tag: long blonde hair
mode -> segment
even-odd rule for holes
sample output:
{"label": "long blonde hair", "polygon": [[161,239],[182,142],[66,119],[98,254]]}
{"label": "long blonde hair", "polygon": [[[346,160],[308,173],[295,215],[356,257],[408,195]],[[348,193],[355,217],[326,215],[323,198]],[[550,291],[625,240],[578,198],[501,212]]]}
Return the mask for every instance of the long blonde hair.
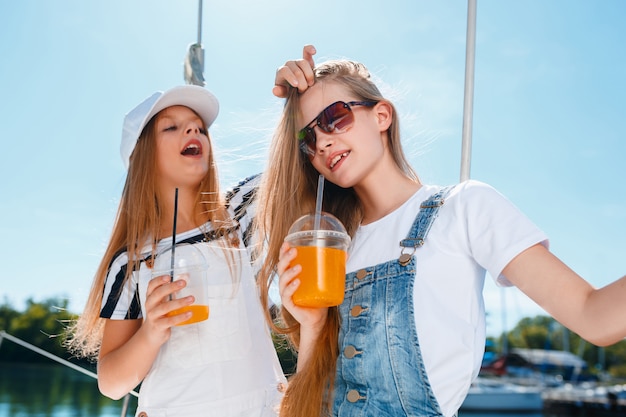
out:
{"label": "long blonde hair", "polygon": [[[120,252],[126,251],[128,256],[128,265],[125,278],[127,281],[134,270],[138,269],[141,258],[141,251],[149,241],[155,249],[163,220],[161,214],[161,198],[157,191],[158,173],[156,159],[156,136],[155,125],[161,111],[147,123],[140,136],[130,159],[129,169],[109,242],[95,275],[83,313],[79,317],[68,329],[65,345],[74,355],[92,358],[97,357],[102,339],[105,321],[100,316],[104,285],[111,263]],[[209,147],[209,170],[198,186],[198,191],[194,206],[194,218],[202,220],[198,226],[209,220],[212,224],[212,228],[219,235],[228,233],[233,224],[226,209],[224,200],[220,192],[218,173],[212,145]],[[239,243],[235,240],[226,240],[231,246]]]}
{"label": "long blonde hair", "polygon": [[[260,186],[258,200],[257,226],[267,247],[266,258],[259,275],[259,284],[262,288],[261,295],[264,306],[268,306],[269,288],[272,282],[280,248],[290,226],[297,218],[314,210],[318,173],[308,159],[300,152],[296,138],[297,131],[303,126],[298,124],[300,119],[299,94],[297,89],[291,89],[286,101],[281,120],[271,143],[268,166]],[[331,413],[332,399],[336,362],[338,355],[338,335],[340,323],[338,309],[334,307],[329,309],[328,318],[306,366],[291,377],[281,407],[281,416],[317,417]],[[388,102],[371,79],[369,72],[363,64],[345,60],[332,60],[317,66],[314,71],[316,83],[333,83],[343,85],[359,100]],[[344,189],[327,181],[324,189],[323,210],[334,214],[345,226],[349,234],[353,236],[363,217],[363,208],[353,188]],[[391,124],[387,132],[390,151],[396,164],[408,177],[417,181],[418,177],[404,155],[400,141],[399,124],[393,104],[389,103],[393,111]],[[272,323],[274,330],[287,335],[293,348],[299,349],[299,323],[284,309],[280,309],[280,324]]]}

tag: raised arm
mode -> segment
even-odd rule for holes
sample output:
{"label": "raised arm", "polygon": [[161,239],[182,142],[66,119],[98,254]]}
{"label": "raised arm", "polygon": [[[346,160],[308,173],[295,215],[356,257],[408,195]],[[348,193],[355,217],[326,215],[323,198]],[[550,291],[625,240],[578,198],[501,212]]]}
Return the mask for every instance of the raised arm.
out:
{"label": "raised arm", "polygon": [[503,269],[505,277],[562,324],[593,344],[603,346],[615,343],[626,337],[626,276],[600,289],[596,289],[572,270],[542,245],[538,244],[529,248],[518,255]]}
{"label": "raised arm", "polygon": [[304,45],[303,50],[302,59],[288,61],[276,70],[275,85],[272,90],[274,95],[281,98],[285,98],[289,90],[289,86],[297,87],[300,92],[304,92],[306,89],[314,84],[314,76],[313,72],[314,64],[313,56],[316,52],[314,45]]}

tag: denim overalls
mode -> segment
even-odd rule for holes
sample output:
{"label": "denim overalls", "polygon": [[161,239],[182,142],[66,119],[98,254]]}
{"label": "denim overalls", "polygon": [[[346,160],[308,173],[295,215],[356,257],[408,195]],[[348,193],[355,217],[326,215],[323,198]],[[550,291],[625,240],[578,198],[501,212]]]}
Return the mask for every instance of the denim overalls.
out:
{"label": "denim overalls", "polygon": [[333,415],[338,417],[389,416],[443,416],[429,383],[421,355],[415,323],[413,303],[413,288],[417,265],[413,253],[422,246],[437,213],[451,187],[447,187],[436,193],[423,202],[407,237],[400,242],[401,249],[399,259],[365,268],[346,275],[345,299],[339,309],[342,324],[339,335],[339,353],[335,383]]}

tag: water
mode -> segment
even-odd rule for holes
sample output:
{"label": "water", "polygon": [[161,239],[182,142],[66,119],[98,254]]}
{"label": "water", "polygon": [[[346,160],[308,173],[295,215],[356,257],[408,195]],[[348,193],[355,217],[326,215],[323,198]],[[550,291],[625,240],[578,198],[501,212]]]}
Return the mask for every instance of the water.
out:
{"label": "water", "polygon": [[[0,361],[0,417],[121,417],[123,406],[123,400],[114,401],[103,396],[99,393],[95,380],[74,370],[55,364],[11,364]],[[564,415],[533,413],[493,413],[465,412],[461,411],[458,417],[567,417]],[[132,396],[128,405],[127,417],[133,416],[137,405],[137,398]]]}
{"label": "water", "polygon": [[[120,417],[123,409],[123,400],[114,401],[105,397],[100,394],[95,380],[74,370],[58,365],[36,364],[12,364],[0,361],[0,417]],[[132,396],[128,406],[127,416],[133,416],[137,405],[137,399]]]}
{"label": "water", "polygon": [[[514,413],[492,412],[487,413],[475,412],[466,412],[460,411],[458,417],[566,417],[566,416],[560,416],[552,414],[545,414],[532,412],[522,413]],[[571,417],[572,416],[567,416],[567,417]]]}

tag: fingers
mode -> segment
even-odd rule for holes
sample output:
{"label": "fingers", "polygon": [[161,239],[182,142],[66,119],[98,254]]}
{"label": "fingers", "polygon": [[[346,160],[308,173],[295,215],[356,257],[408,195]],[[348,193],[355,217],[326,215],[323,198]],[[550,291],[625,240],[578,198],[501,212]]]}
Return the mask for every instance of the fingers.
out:
{"label": "fingers", "polygon": [[279,98],[284,98],[287,96],[288,92],[288,87],[287,87],[280,85],[275,85],[272,90],[273,95]]}
{"label": "fingers", "polygon": [[297,254],[297,250],[288,243],[284,241],[279,251],[279,261],[276,266],[277,271],[279,275],[280,275],[288,269],[290,264],[295,258]]}
{"label": "fingers", "polygon": [[292,247],[286,241],[281,247],[279,254],[279,261],[276,268],[279,275],[279,291],[282,305],[301,325],[301,332],[305,329],[312,329],[315,333],[324,325],[327,316],[328,308],[313,308],[296,306],[292,299],[295,292],[300,286],[301,282],[299,278],[302,268],[298,263],[294,265],[294,261],[297,254],[297,249]]}
{"label": "fingers", "polygon": [[297,250],[285,242],[280,248],[279,259],[276,269],[279,276],[279,286],[282,288],[288,285],[301,271],[301,267],[299,264],[295,265],[291,265],[297,254]]}
{"label": "fingers", "polygon": [[164,275],[151,279],[148,284],[146,298],[146,304],[151,302],[155,304],[167,300],[172,295],[186,284],[184,280],[171,281],[171,277],[167,275]]}
{"label": "fingers", "polygon": [[315,67],[313,58],[313,54],[314,56],[316,52],[315,46],[308,44],[303,47],[303,59],[307,61],[312,69],[313,68]]}
{"label": "fingers", "polygon": [[272,91],[275,96],[282,98],[287,96],[290,86],[296,88],[301,93],[314,84],[314,63],[313,56],[316,52],[314,45],[305,45],[303,49],[303,58],[301,59],[288,61],[282,66],[277,69],[275,80],[275,85]]}
{"label": "fingers", "polygon": [[171,316],[166,316],[175,310],[194,303],[194,297],[190,296],[179,298],[174,297],[175,293],[179,291],[187,285],[186,280],[182,279],[178,280],[172,282],[170,277],[166,275],[153,278],[148,284],[146,300],[146,319],[154,320],[165,319],[163,323],[166,327],[170,327],[190,318],[192,313],[188,312]]}
{"label": "fingers", "polygon": [[297,254],[297,250],[285,242],[280,248],[279,257],[279,261],[276,267],[279,278],[279,292],[281,297],[282,303],[288,306],[293,306],[292,298],[293,294],[301,282],[297,278],[301,271],[302,267],[298,264],[291,266],[291,265]]}

